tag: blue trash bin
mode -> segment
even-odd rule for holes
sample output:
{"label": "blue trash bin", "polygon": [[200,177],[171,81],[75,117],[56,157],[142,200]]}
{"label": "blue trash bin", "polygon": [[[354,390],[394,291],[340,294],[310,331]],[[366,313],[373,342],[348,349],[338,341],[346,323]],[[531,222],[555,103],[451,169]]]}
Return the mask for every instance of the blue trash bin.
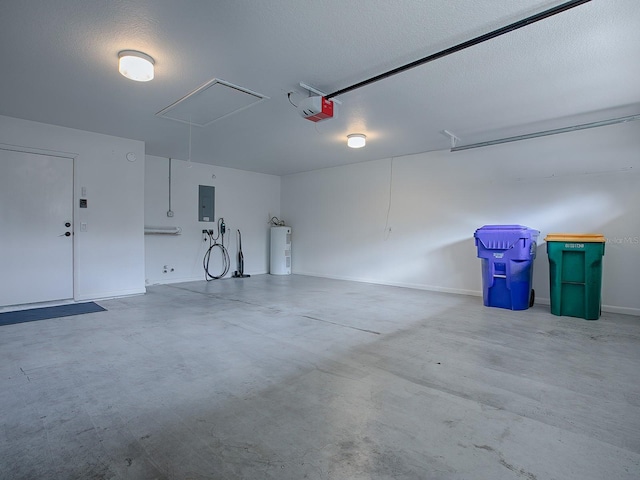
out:
{"label": "blue trash bin", "polygon": [[485,306],[496,307],[514,310],[524,310],[533,305],[534,293],[532,288],[533,264],[536,254],[539,231],[520,225],[486,225],[476,230],[474,235],[477,248],[477,255],[482,262],[483,298]]}

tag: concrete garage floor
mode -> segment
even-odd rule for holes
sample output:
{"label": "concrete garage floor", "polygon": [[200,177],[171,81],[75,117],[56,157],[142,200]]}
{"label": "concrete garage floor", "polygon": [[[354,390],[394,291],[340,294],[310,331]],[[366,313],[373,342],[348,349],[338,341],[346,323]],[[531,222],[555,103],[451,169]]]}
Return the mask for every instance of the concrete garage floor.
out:
{"label": "concrete garage floor", "polygon": [[0,479],[524,479],[640,479],[640,317],[606,314],[598,321],[552,316],[544,305],[520,312],[483,307],[479,298],[300,276],[278,277],[267,276],[151,287],[147,295],[99,302],[106,312],[0,327]]}

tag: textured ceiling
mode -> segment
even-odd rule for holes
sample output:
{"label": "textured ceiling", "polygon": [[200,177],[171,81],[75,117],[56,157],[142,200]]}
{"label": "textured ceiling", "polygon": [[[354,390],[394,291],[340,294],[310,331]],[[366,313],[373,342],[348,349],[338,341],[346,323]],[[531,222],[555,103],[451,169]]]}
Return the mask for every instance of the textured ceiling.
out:
{"label": "textured ceiling", "polygon": [[[640,11],[637,0],[595,0],[509,34],[340,96],[337,117],[316,124],[301,118],[286,97],[289,91],[294,104],[306,95],[299,81],[329,93],[562,3],[536,0],[401,0],[313,0],[222,0],[216,1],[124,0],[3,0],[0,5],[0,114],[145,141],[147,154],[188,159],[189,126],[154,115],[213,78],[222,79],[271,98],[204,127],[192,127],[192,161],[280,175],[363,161],[447,148],[450,140],[441,132],[446,129],[459,136],[463,144],[640,113]],[[117,72],[117,53],[127,48],[149,53],[156,61],[156,78],[147,84],[128,81]],[[358,132],[368,135],[367,147],[355,151],[346,147],[346,134]]]}

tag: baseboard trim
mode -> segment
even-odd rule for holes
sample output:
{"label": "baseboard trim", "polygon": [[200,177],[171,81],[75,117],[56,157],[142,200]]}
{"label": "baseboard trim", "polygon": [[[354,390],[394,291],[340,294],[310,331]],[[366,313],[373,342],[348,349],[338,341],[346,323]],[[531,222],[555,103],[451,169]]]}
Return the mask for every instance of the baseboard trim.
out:
{"label": "baseboard trim", "polygon": [[[150,281],[145,285],[148,287],[156,285],[169,285],[174,284],[191,282],[198,281],[205,281],[204,275],[200,275],[196,277],[192,277],[172,278],[164,280],[154,280]],[[267,274],[269,272],[260,271],[262,272],[248,272],[244,272],[252,276],[261,275]],[[223,280],[232,279],[234,270],[230,270]]]}
{"label": "baseboard trim", "polygon": [[107,292],[103,292],[91,295],[80,295],[74,298],[74,301],[94,301],[138,295],[142,295],[146,293],[146,288],[141,289],[133,289],[118,291]]}
{"label": "baseboard trim", "polygon": [[[430,285],[416,284],[405,282],[383,282],[355,277],[335,275],[329,275],[307,272],[294,272],[294,274],[301,275],[339,280],[353,281],[357,282],[415,289],[443,293],[447,293],[472,296],[482,296],[482,292],[478,291],[462,289],[457,289]],[[635,316],[640,316],[640,308],[623,307],[612,305],[602,305],[602,311],[604,312],[621,314]],[[536,297],[535,304],[550,305],[550,299],[543,297]]]}
{"label": "baseboard trim", "polygon": [[455,289],[451,288],[428,285],[405,282],[383,282],[375,280],[356,277],[333,275],[329,275],[305,272],[292,272],[295,274],[315,277],[349,281],[372,284],[398,287],[437,292],[442,293],[448,293],[472,296],[481,296],[483,292],[463,289]]}

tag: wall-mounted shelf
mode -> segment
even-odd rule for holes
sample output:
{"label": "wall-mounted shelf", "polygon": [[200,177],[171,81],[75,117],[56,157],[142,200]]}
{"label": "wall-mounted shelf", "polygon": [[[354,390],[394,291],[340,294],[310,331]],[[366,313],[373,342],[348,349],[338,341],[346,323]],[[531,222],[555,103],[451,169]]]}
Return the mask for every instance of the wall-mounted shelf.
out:
{"label": "wall-mounted shelf", "polygon": [[181,235],[182,231],[181,227],[174,227],[152,226],[144,226],[144,234],[147,235],[151,234],[166,235]]}

